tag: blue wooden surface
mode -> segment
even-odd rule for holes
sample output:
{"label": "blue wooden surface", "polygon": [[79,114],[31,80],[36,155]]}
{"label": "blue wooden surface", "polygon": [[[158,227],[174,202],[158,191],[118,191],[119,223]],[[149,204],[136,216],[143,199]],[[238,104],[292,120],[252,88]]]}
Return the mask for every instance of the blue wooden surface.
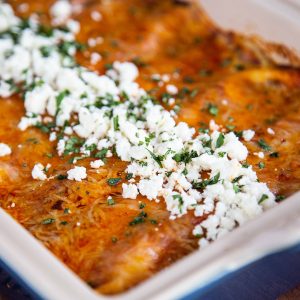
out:
{"label": "blue wooden surface", "polygon": [[299,245],[289,249],[266,257],[239,270],[200,290],[194,292],[182,299],[183,300],[194,300],[198,299],[213,300],[275,300],[281,295],[285,294],[289,291],[300,285],[300,245]]}
{"label": "blue wooden surface", "polygon": [[[201,290],[195,291],[181,300],[194,300],[198,299],[211,300],[274,300],[279,296],[286,293],[295,287],[300,285],[300,245],[290,249],[268,256],[257,262],[251,264],[234,273],[227,276]],[[10,270],[9,270],[5,264],[0,263],[0,295],[3,295],[5,300],[35,300],[39,298],[30,288],[26,287],[20,278]]]}

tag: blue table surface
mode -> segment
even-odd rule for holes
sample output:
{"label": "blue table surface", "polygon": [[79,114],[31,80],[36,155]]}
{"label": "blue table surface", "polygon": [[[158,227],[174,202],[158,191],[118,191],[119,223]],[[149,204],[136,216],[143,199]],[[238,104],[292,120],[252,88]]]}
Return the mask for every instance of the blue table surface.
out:
{"label": "blue table surface", "polygon": [[[202,289],[193,292],[182,299],[183,300],[205,299],[206,300],[258,300],[272,300],[300,285],[300,245],[289,249],[266,257],[243,268],[217,281]],[[33,300],[40,299],[36,294],[23,284],[19,277],[6,267],[3,261],[0,265],[0,295],[6,300]]]}

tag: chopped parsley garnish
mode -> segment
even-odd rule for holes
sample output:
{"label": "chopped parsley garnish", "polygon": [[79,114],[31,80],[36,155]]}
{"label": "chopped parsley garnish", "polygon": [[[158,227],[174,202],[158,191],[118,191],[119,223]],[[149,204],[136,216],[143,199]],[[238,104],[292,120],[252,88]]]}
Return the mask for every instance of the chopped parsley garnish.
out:
{"label": "chopped parsley garnish", "polygon": [[241,71],[245,70],[245,65],[241,64],[237,64],[234,66],[236,71]]}
{"label": "chopped parsley garnish", "polygon": [[217,174],[212,178],[200,181],[201,182],[193,182],[193,188],[198,189],[203,189],[209,185],[212,185],[217,184],[220,178],[220,173]]}
{"label": "chopped parsley garnish", "polygon": [[116,243],[118,240],[118,238],[113,236],[111,239],[112,243]]}
{"label": "chopped parsley garnish", "polygon": [[143,209],[146,205],[146,204],[142,202],[142,203],[139,204],[139,209]]}
{"label": "chopped parsley garnish", "polygon": [[272,148],[266,143],[264,139],[259,139],[257,143],[260,148],[266,151],[271,151]]}
{"label": "chopped parsley garnish", "polygon": [[78,42],[74,41],[63,41],[58,45],[58,49],[61,54],[65,56],[71,56],[71,54],[74,48],[75,48],[76,51],[83,51],[86,47],[86,46]]}
{"label": "chopped parsley garnish", "polygon": [[226,152],[218,152],[218,156],[220,157],[224,157],[226,154]]}
{"label": "chopped parsley garnish", "polygon": [[198,95],[199,89],[195,88],[196,89],[191,90],[190,97],[192,98],[196,97],[197,93]]}
{"label": "chopped parsley garnish", "polygon": [[64,98],[70,94],[71,93],[67,90],[65,90],[63,91],[56,96],[56,116],[59,113],[61,104]]}
{"label": "chopped parsley garnish", "polygon": [[170,177],[173,172],[174,171],[168,171],[165,173],[167,177]]}
{"label": "chopped parsley garnish", "polygon": [[239,193],[240,192],[240,188],[237,184],[233,184],[233,191],[234,189],[235,193]]}
{"label": "chopped parsley garnish", "polygon": [[224,143],[224,134],[220,133],[218,138],[216,142],[216,148],[220,148]]}
{"label": "chopped parsley garnish", "polygon": [[241,175],[237,177],[232,180],[233,183],[237,183],[243,176],[244,175]]}
{"label": "chopped parsley garnish", "polygon": [[107,182],[110,186],[114,186],[118,184],[123,179],[119,178],[111,178],[107,180]]}
{"label": "chopped parsley garnish", "polygon": [[156,225],[158,224],[157,220],[153,219],[151,219],[149,220],[151,224]]}
{"label": "chopped parsley garnish", "polygon": [[55,222],[55,219],[53,218],[49,218],[42,220],[41,224],[46,225],[51,224]]}
{"label": "chopped parsley garnish", "polygon": [[133,173],[127,173],[126,176],[126,180],[129,180],[133,178]]}
{"label": "chopped parsley garnish", "polygon": [[130,226],[134,226],[145,222],[145,220],[147,217],[147,213],[143,211],[129,223]]}
{"label": "chopped parsley garnish", "polygon": [[59,180],[63,180],[67,179],[68,176],[66,175],[60,174],[55,178]]}
{"label": "chopped parsley garnish", "polygon": [[280,202],[286,198],[284,195],[276,195],[275,200],[276,202]]}
{"label": "chopped parsley garnish", "polygon": [[195,81],[195,79],[189,76],[185,76],[183,79],[183,82],[190,84],[194,83]]}
{"label": "chopped parsley garnish", "polygon": [[211,103],[209,103],[208,106],[208,111],[211,115],[216,116],[218,115],[219,110],[217,106]]}
{"label": "chopped parsley garnish", "polygon": [[42,46],[40,49],[40,51],[43,57],[49,57],[51,54],[52,47],[50,46]]}
{"label": "chopped parsley garnish", "polygon": [[63,225],[67,225],[69,223],[66,221],[61,221],[60,224]]}
{"label": "chopped parsley garnish", "polygon": [[269,155],[269,156],[273,158],[278,158],[279,156],[279,152],[274,152]]}
{"label": "chopped parsley garnish", "polygon": [[150,133],[148,137],[145,138],[145,142],[147,146],[150,144],[151,140],[155,138],[155,133]]}
{"label": "chopped parsley garnish", "polygon": [[72,153],[79,153],[80,151],[81,146],[84,144],[84,140],[79,138],[75,136],[71,136],[66,142],[64,152],[63,154],[66,155],[68,155]]}
{"label": "chopped parsley garnish", "polygon": [[100,151],[95,154],[95,158],[103,159],[105,158],[108,151],[108,149],[106,148],[101,149]]}
{"label": "chopped parsley garnish", "polygon": [[263,194],[258,202],[258,204],[260,204],[264,202],[265,200],[269,198],[268,195],[264,194]]}
{"label": "chopped parsley garnish", "polygon": [[119,123],[119,117],[117,116],[116,115],[113,119],[113,123],[114,129],[115,131],[119,131],[120,128]]}
{"label": "chopped parsley garnish", "polygon": [[236,126],[231,124],[227,124],[226,127],[227,129],[231,131],[235,129]]}
{"label": "chopped parsley garnish", "polygon": [[259,162],[258,165],[259,169],[264,169],[265,167],[265,163],[263,162]]}
{"label": "chopped parsley garnish", "polygon": [[182,162],[186,164],[187,164],[192,161],[193,158],[198,157],[198,153],[197,152],[193,150],[190,152],[187,150],[185,150],[181,152],[176,154],[172,157],[177,163]]}
{"label": "chopped parsley garnish", "polygon": [[163,167],[162,163],[161,163],[164,158],[163,156],[158,156],[153,153],[153,152],[146,148],[146,149],[150,154],[153,159],[154,160],[155,160],[160,167],[160,168],[164,168]]}
{"label": "chopped parsley garnish", "polygon": [[37,144],[39,144],[39,140],[36,138],[29,138],[25,141],[36,145]]}
{"label": "chopped parsley garnish", "polygon": [[182,207],[184,203],[182,196],[179,194],[174,195],[172,196],[174,200],[178,200],[179,208],[180,213],[182,213]]}
{"label": "chopped parsley garnish", "polygon": [[65,213],[63,214],[69,214],[70,213],[70,209],[69,208],[65,208],[63,212]]}
{"label": "chopped parsley garnish", "polygon": [[243,131],[234,131],[234,134],[237,136],[235,137],[241,138],[243,135]]}
{"label": "chopped parsley garnish", "polygon": [[107,200],[107,204],[110,206],[116,205],[115,204],[115,202],[113,198],[111,197],[110,196]]}
{"label": "chopped parsley garnish", "polygon": [[136,57],[131,60],[136,66],[137,66],[142,68],[147,66],[147,63],[143,61],[140,57]]}

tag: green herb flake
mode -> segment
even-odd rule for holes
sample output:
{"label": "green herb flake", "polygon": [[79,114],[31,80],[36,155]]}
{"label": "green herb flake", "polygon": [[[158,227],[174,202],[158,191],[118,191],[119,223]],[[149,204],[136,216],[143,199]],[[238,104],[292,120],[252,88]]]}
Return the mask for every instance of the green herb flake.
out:
{"label": "green herb flake", "polygon": [[56,176],[56,179],[60,180],[64,180],[67,179],[68,176],[67,175],[59,174],[60,175]]}
{"label": "green herb flake", "polygon": [[71,136],[66,142],[63,155],[68,155],[72,153],[79,153],[80,151],[81,146],[84,144],[84,140],[79,138],[75,136]]}
{"label": "green herb flake", "polygon": [[126,176],[126,180],[129,180],[133,178],[133,173],[127,173]]}
{"label": "green herb flake", "polygon": [[193,150],[190,152],[187,150],[185,150],[181,152],[176,154],[171,158],[177,162],[177,163],[182,162],[186,164],[187,164],[192,161],[193,158],[198,157],[198,153],[197,152]]}
{"label": "green herb flake", "polygon": [[286,198],[284,195],[276,195],[275,200],[276,202],[280,202]]}
{"label": "green herb flake", "polygon": [[224,156],[225,158],[226,153],[227,152],[218,152],[218,156],[223,158]]}
{"label": "green herb flake", "polygon": [[266,151],[271,151],[272,148],[266,143],[264,139],[259,139],[257,143],[260,148]]}
{"label": "green herb flake", "polygon": [[232,180],[232,183],[236,183],[240,181],[239,180],[244,176],[242,175],[241,175],[237,177]]}
{"label": "green herb flake", "polygon": [[46,225],[51,224],[55,222],[55,219],[53,218],[49,218],[42,220],[41,224]]}
{"label": "green herb flake", "polygon": [[233,191],[234,189],[235,193],[239,193],[240,192],[240,188],[237,184],[233,184]]}
{"label": "green herb flake", "polygon": [[139,204],[139,209],[142,209],[146,207],[146,204],[142,202],[142,203]]}
{"label": "green herb flake", "polygon": [[113,119],[113,123],[114,129],[115,131],[119,131],[120,128],[119,123],[119,117],[117,116],[116,115]]}
{"label": "green herb flake", "polygon": [[131,226],[135,226],[139,224],[144,223],[146,218],[147,218],[147,213],[143,211],[128,224]]}
{"label": "green herb flake", "polygon": [[111,206],[115,205],[115,201],[114,200],[112,197],[108,197],[107,200],[107,205]]}
{"label": "green herb flake", "polygon": [[64,98],[70,94],[71,93],[67,90],[65,90],[63,91],[56,96],[56,116],[59,113],[61,104]]}
{"label": "green herb flake", "polygon": [[120,178],[111,178],[107,180],[108,185],[112,186],[116,186],[117,184],[121,182],[122,179]]}
{"label": "green herb flake", "polygon": [[111,239],[112,243],[117,243],[118,239],[117,237],[113,236]]}
{"label": "green herb flake", "polygon": [[274,152],[269,155],[271,158],[278,158],[279,156],[279,152]]}
{"label": "green herb flake", "polygon": [[263,203],[265,200],[269,198],[268,195],[264,194],[263,194],[260,199],[258,203],[259,204]]}
{"label": "green herb flake", "polygon": [[95,154],[95,158],[104,159],[106,157],[108,150],[107,148],[104,148],[102,149],[98,152]]}
{"label": "green herb flake", "polygon": [[209,185],[213,185],[218,183],[220,178],[220,172],[217,174],[212,178],[200,181],[201,182],[193,182],[193,188],[198,189],[203,189]]}
{"label": "green herb flake", "polygon": [[216,148],[220,148],[224,143],[224,137],[225,139],[224,134],[220,133],[218,138],[216,142]]}
{"label": "green herb flake", "polygon": [[263,162],[259,162],[258,165],[259,169],[264,169],[265,167],[265,163]]}
{"label": "green herb flake", "polygon": [[217,106],[211,103],[209,103],[208,106],[208,111],[211,115],[216,116],[218,115],[219,110]]}
{"label": "green herb flake", "polygon": [[228,130],[233,131],[234,130],[236,126],[231,124],[227,124],[226,127]]}
{"label": "green herb flake", "polygon": [[146,149],[150,154],[154,161],[155,160],[161,169],[162,167],[163,169],[163,166],[161,162],[162,162],[163,158],[162,156],[158,156],[153,153],[153,152],[146,148]]}
{"label": "green herb flake", "polygon": [[182,196],[179,194],[174,195],[172,196],[174,200],[177,200],[179,205],[179,210],[181,214],[182,212],[182,207],[184,203]]}
{"label": "green herb flake", "polygon": [[191,84],[195,82],[195,79],[194,78],[189,76],[185,76],[183,79],[183,82],[186,83]]}
{"label": "green herb flake", "polygon": [[63,214],[69,214],[70,213],[70,209],[69,208],[65,208],[63,212],[65,213]]}
{"label": "green herb flake", "polygon": [[149,220],[151,224],[156,225],[158,224],[157,220],[153,219],[151,219]]}

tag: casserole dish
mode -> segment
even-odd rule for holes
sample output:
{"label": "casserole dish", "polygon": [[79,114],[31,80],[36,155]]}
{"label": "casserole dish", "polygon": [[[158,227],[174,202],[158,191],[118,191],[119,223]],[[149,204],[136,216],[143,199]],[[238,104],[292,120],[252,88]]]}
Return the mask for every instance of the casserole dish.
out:
{"label": "casserole dish", "polygon": [[[267,251],[274,250],[278,247],[284,247],[297,242],[300,237],[293,232],[299,213],[299,208],[295,196],[276,208],[242,228],[237,230],[226,238],[215,243],[212,248],[200,252],[183,260],[176,265],[164,271],[157,277],[150,280],[144,284],[122,295],[114,297],[125,298],[141,298],[152,297],[171,298],[180,296],[186,291],[195,287],[201,281],[202,285],[206,283],[217,275],[221,275],[221,270],[228,270],[228,262],[234,263],[229,268],[235,268],[245,262],[254,257],[249,255],[243,247],[243,239],[236,241],[237,236],[252,238],[254,234],[257,235],[257,228],[261,228],[263,223],[264,232],[268,232],[268,225],[272,228],[274,234],[280,234],[280,242],[276,241],[276,245],[265,245],[260,241],[266,238],[258,235],[258,239],[251,244],[255,246],[261,245],[262,249],[252,248],[245,246],[249,251],[256,256],[262,255]],[[92,299],[95,297],[102,297],[95,294],[84,285],[58,262],[46,251],[41,249],[39,245],[4,214],[0,221],[6,223],[0,228],[3,228],[3,236],[1,248],[3,259],[15,270],[20,274],[26,270],[26,280],[30,281],[35,290],[38,290],[46,298],[60,299],[73,298],[85,298]],[[188,274],[183,281],[178,281],[177,274],[183,276],[174,270],[183,269],[183,263]],[[273,223],[279,215],[291,225],[290,228],[288,225],[276,223],[279,229]],[[220,258],[219,251],[224,251],[227,247],[230,252],[225,254]],[[22,247],[22,256],[14,252]],[[210,265],[206,269],[203,262],[210,261]],[[174,282],[179,289],[172,288],[168,288]],[[16,242],[20,243],[18,247],[9,248]],[[249,8],[253,5],[259,5],[255,2],[249,2]],[[284,234],[285,238],[282,238],[282,233],[281,228],[284,228]],[[280,18],[280,14],[274,14],[274,18]],[[286,219],[283,217],[288,211],[289,217]],[[35,263],[30,259],[30,255],[35,258]],[[58,269],[60,274],[63,278],[58,279]],[[197,264],[197,269],[194,273],[192,270]],[[229,257],[236,256],[233,262]],[[291,32],[293,28],[293,21],[291,21]],[[28,249],[25,248],[21,245],[28,245]],[[39,282],[43,276],[43,283]],[[39,269],[43,274],[37,273]],[[241,260],[236,260],[237,255]],[[162,290],[162,285],[167,288]],[[160,289],[160,294],[155,293]],[[292,232],[287,236],[286,232]],[[74,287],[70,292],[70,286]],[[288,6],[284,6],[287,11]],[[239,255],[235,254],[237,250]]]}

